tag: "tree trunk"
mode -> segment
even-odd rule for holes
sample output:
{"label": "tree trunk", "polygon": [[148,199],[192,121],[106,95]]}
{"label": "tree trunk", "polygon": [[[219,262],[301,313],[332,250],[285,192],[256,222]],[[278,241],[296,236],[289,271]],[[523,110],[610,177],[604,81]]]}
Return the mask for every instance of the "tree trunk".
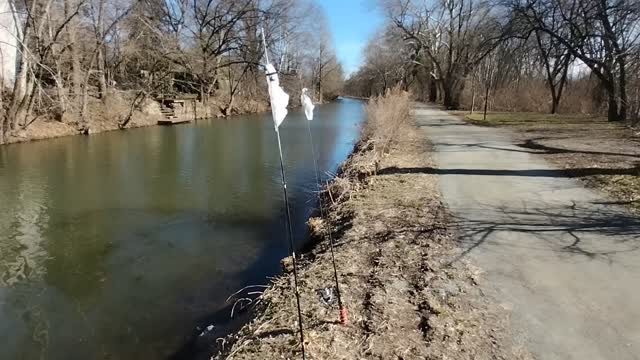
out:
{"label": "tree trunk", "polygon": [[460,105],[460,99],[462,91],[464,86],[462,82],[450,79],[443,82],[444,99],[443,104],[445,108],[451,110],[455,110],[459,109]]}
{"label": "tree trunk", "polygon": [[106,102],[107,94],[107,85],[105,69],[103,46],[99,43],[99,48],[97,56],[98,82],[99,80],[99,98],[104,102]]}
{"label": "tree trunk", "polygon": [[[59,121],[63,121],[64,115],[67,111],[66,90],[64,86],[64,80],[59,69],[56,74],[56,86],[57,92],[60,108],[60,116]],[[55,65],[60,69],[60,64]]]}
{"label": "tree trunk", "polygon": [[75,44],[70,48],[70,52],[72,57],[72,72],[71,77],[72,85],[71,89],[72,93],[72,98],[77,106],[77,101],[78,97],[82,94],[82,71],[80,61],[80,55]]}
{"label": "tree trunk", "polygon": [[54,80],[59,106],[59,113],[56,113],[57,119],[58,121],[62,121],[67,110],[67,98],[64,79],[62,71],[62,66],[60,58],[60,52],[56,45],[51,47],[51,53],[54,59],[55,69]]}
{"label": "tree trunk", "polygon": [[[94,57],[93,57],[88,70],[90,75],[95,61],[98,77],[99,87],[98,96],[104,103],[106,100],[106,86],[104,59],[104,45],[106,34],[105,35],[104,12],[104,0],[100,0],[99,5],[97,20],[95,31],[96,40]],[[84,82],[85,89],[83,89],[83,103],[85,98],[84,95],[87,91],[88,82]],[[82,105],[86,107],[86,104]]]}
{"label": "tree trunk", "polygon": [[612,122],[621,120],[619,117],[618,108],[618,104],[616,95],[614,89],[610,89],[609,91],[608,89],[608,121]]}
{"label": "tree trunk", "polygon": [[568,55],[566,61],[561,77],[556,89],[555,94],[552,98],[552,105],[551,114],[556,114],[559,108],[560,102],[562,98],[563,91],[567,80],[570,58]]}
{"label": "tree trunk", "polygon": [[444,88],[444,99],[443,104],[447,110],[455,108],[453,104],[454,102],[452,96],[453,95],[450,89],[446,86]]}
{"label": "tree trunk", "polygon": [[137,94],[130,107],[127,115],[123,120],[118,123],[118,127],[123,130],[128,124],[132,118],[135,111],[146,99],[148,94],[144,91],[139,91]]}
{"label": "tree trunk", "polygon": [[475,72],[474,75],[472,78],[472,97],[470,113],[473,114],[475,106],[476,93],[475,78]]}
{"label": "tree trunk", "polygon": [[323,99],[322,76],[323,76],[322,71],[322,51],[321,53],[319,69],[318,84],[318,100],[321,105],[323,103]]}
{"label": "tree trunk", "polygon": [[1,121],[2,119],[2,121],[0,125],[0,144],[4,144],[6,140],[5,138],[7,137],[5,135],[8,131],[8,118],[5,113],[4,115],[3,113]]}
{"label": "tree trunk", "polygon": [[22,43],[19,50],[21,55],[18,73],[13,91],[13,98],[7,115],[9,123],[8,125],[9,130],[15,129],[15,125],[21,118],[26,117],[26,107],[27,103],[25,100],[28,95],[27,88],[28,90],[28,72],[30,65],[28,52],[24,49],[28,47],[31,30],[30,21],[26,21],[24,27],[22,39]]}
{"label": "tree trunk", "polygon": [[487,113],[488,109],[488,105],[490,92],[490,87],[491,86],[487,85],[485,91],[484,107],[483,114],[483,121],[486,121]]}
{"label": "tree trunk", "polygon": [[80,109],[79,123],[78,130],[84,134],[88,134],[89,128],[87,117],[88,97],[89,99],[88,93],[89,73],[88,73],[84,81],[82,88],[82,95]]}
{"label": "tree trunk", "polygon": [[436,101],[439,103],[444,103],[445,100],[444,99],[445,95],[444,84],[442,80],[441,79],[437,79],[436,81],[437,85],[437,97]]}
{"label": "tree trunk", "polygon": [[429,88],[428,97],[429,102],[435,103],[437,101],[438,97],[438,90],[436,80],[432,78],[432,79],[429,80],[428,85]]}
{"label": "tree trunk", "polygon": [[8,131],[8,118],[7,114],[3,111],[2,111],[0,107],[0,144],[3,144],[5,141],[5,135]]}
{"label": "tree trunk", "polygon": [[27,124],[27,118],[30,112],[33,101],[34,94],[35,80],[32,75],[25,78],[25,84],[24,95],[21,100],[16,106],[16,110],[13,114],[13,122],[11,125],[11,130],[16,130],[14,129],[18,126]]}
{"label": "tree trunk", "polygon": [[625,121],[627,117],[627,109],[628,105],[627,100],[627,95],[626,88],[627,84],[626,77],[626,62],[623,56],[621,54],[618,59],[619,71],[619,90],[620,96],[619,113],[618,120]]}
{"label": "tree trunk", "polygon": [[551,107],[550,114],[556,114],[559,103],[559,97],[554,94],[552,94],[552,102]]}
{"label": "tree trunk", "polygon": [[[76,15],[68,22],[66,34],[67,46],[71,59],[71,78],[70,97],[72,106],[77,105],[77,101],[82,92],[82,77],[80,61],[80,56],[76,42],[76,34],[78,27],[78,20]],[[64,6],[65,18],[69,18],[74,10],[75,11],[77,7],[77,0],[65,0]]]}
{"label": "tree trunk", "polygon": [[635,93],[635,97],[634,106],[631,110],[632,118],[635,126],[640,119],[640,87],[636,87]]}

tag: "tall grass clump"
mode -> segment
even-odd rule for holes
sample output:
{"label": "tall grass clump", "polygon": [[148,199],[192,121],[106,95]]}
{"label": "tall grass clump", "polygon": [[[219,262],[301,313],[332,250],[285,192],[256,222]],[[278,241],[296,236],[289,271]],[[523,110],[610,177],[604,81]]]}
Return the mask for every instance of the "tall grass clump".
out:
{"label": "tall grass clump", "polygon": [[411,99],[410,94],[399,87],[386,90],[385,94],[372,98],[366,106],[365,110],[367,117],[367,121],[363,128],[363,137],[368,144],[373,150],[377,158],[379,158],[389,151],[390,147],[398,138],[402,130],[406,128],[410,123]]}
{"label": "tall grass clump", "polygon": [[350,198],[351,194],[361,188],[369,175],[377,173],[379,164],[384,155],[390,151],[393,144],[399,140],[405,129],[409,129],[411,118],[410,113],[412,106],[410,93],[396,87],[387,90],[384,94],[370,99],[365,108],[367,119],[362,128],[362,136],[358,148],[342,167],[340,172],[327,187],[327,194],[332,206],[340,203],[346,199]]}

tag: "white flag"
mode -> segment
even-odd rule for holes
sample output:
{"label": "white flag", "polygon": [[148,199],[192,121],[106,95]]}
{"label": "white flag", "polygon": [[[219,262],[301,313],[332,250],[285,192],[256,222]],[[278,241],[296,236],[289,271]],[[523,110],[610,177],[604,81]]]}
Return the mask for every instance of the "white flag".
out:
{"label": "white flag", "polygon": [[272,64],[268,63],[266,66],[266,72],[271,105],[273,118],[276,130],[278,130],[278,128],[285,118],[288,112],[286,107],[288,106],[289,97],[280,86],[278,76],[276,71]]}
{"label": "white flag", "polygon": [[301,97],[301,103],[304,109],[305,114],[308,120],[313,120],[313,114],[314,106],[312,101],[308,95],[307,96],[308,89],[303,87]]}

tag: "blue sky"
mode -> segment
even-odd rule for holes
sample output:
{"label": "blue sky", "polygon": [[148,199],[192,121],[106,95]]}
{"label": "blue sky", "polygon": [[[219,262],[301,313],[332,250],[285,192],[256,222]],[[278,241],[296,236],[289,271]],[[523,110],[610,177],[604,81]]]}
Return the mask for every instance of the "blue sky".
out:
{"label": "blue sky", "polygon": [[318,0],[318,2],[325,10],[327,14],[330,29],[332,33],[338,59],[342,64],[347,75],[357,70],[362,61],[362,51],[367,41],[382,25],[384,21],[382,14],[374,7],[375,1],[371,0]]}

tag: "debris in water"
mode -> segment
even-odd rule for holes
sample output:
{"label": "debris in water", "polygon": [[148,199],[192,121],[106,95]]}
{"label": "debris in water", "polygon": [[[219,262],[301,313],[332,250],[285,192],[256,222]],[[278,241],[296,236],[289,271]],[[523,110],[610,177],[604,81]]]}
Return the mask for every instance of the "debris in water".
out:
{"label": "debris in water", "polygon": [[[210,332],[216,327],[212,324],[206,327],[206,329],[199,334],[199,337],[201,337],[205,335],[209,332]],[[200,329],[199,327],[198,330]]]}

